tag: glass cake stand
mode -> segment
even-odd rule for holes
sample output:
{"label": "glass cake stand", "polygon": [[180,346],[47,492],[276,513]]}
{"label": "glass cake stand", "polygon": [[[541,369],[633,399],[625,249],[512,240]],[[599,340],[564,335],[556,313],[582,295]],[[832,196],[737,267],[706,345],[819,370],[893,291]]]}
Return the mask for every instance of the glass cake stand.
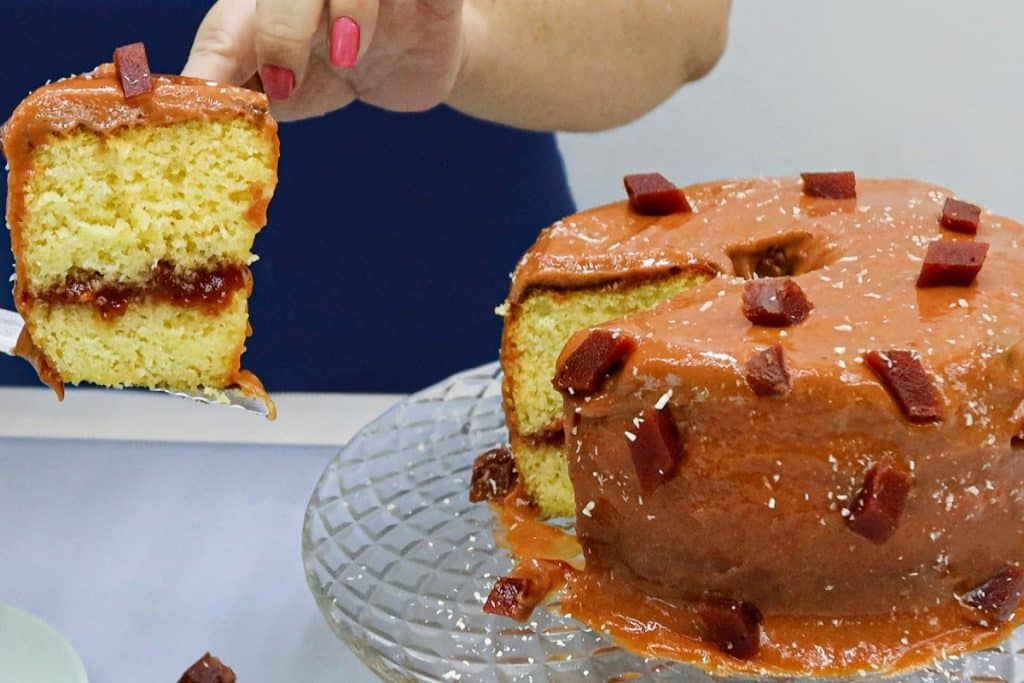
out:
{"label": "glass cake stand", "polygon": [[[468,503],[468,485],[475,456],[508,440],[500,401],[500,372],[497,362],[462,372],[403,401],[357,434],[328,465],[311,496],[303,527],[303,561],[308,584],[328,624],[374,672],[387,681],[581,682],[678,680],[696,682],[716,680],[697,668],[673,662],[639,657],[620,649],[610,639],[557,612],[557,603],[536,609],[530,622],[522,624],[483,613],[481,608],[495,577],[507,573],[513,563],[508,553],[494,544],[490,506]],[[1024,673],[1024,631],[1021,627],[1004,645],[942,662],[933,667],[897,677],[863,676],[862,681],[1017,683]]]}

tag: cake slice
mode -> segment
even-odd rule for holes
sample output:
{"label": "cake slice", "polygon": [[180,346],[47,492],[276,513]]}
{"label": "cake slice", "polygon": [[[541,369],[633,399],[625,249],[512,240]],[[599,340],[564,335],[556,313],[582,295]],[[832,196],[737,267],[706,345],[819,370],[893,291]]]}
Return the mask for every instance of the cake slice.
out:
{"label": "cake slice", "polygon": [[202,391],[214,396],[232,387],[265,400],[271,417],[274,409],[257,377],[241,369],[240,359],[249,333],[247,303],[252,290],[253,240],[263,226],[277,179],[278,138],[266,97],[260,92],[182,77],[150,75],[141,43],[116,51],[115,63],[101,66],[91,73],[46,85],[29,95],[17,108],[4,129],[3,148],[9,164],[7,217],[16,267],[15,304],[26,325],[17,351],[36,365],[41,377],[63,396],[63,384],[87,382],[105,386]]}

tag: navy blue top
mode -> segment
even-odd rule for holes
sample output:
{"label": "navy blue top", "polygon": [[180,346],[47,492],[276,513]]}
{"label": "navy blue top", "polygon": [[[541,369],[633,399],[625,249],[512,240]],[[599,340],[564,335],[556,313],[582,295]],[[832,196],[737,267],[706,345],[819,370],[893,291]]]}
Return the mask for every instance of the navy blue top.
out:
{"label": "navy blue top", "polygon": [[[444,107],[420,114],[393,114],[357,104],[324,118],[282,125],[280,181],[267,226],[256,239],[255,290],[249,306],[253,331],[242,365],[258,374],[270,391],[412,391],[458,370],[497,358],[501,323],[492,311],[508,292],[510,270],[541,229],[574,209],[553,135],[524,132],[477,121]],[[0,64],[8,64],[0,94],[0,118],[6,118],[25,94],[48,79],[79,72],[110,59],[114,46],[144,40],[154,72],[175,72],[183,66],[192,36],[209,3],[177,0],[7,0],[0,11],[5,40],[0,41]],[[39,382],[26,362],[0,357],[0,384],[34,384]],[[12,308],[11,292],[0,287],[0,307]],[[0,231],[0,255],[9,250],[7,231]],[[0,256],[0,277],[5,281],[11,267]]]}

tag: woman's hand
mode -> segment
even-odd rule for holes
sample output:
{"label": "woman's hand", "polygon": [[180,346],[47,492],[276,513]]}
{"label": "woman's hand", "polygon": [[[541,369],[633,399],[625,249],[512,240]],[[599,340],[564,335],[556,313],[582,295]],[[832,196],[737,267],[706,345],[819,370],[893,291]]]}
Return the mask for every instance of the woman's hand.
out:
{"label": "woman's hand", "polygon": [[320,115],[341,108],[356,99],[393,111],[425,110],[447,100],[456,82],[464,55],[462,0],[218,0],[199,28],[184,75],[242,85],[258,74],[278,118],[288,120]]}
{"label": "woman's hand", "polygon": [[358,99],[382,108],[399,111],[424,110],[442,102],[475,117],[519,127],[546,130],[595,130],[625,123],[649,111],[685,83],[704,76],[720,58],[726,41],[730,0],[218,0],[200,27],[185,74],[242,85],[258,74],[279,118],[287,120],[324,114]]}

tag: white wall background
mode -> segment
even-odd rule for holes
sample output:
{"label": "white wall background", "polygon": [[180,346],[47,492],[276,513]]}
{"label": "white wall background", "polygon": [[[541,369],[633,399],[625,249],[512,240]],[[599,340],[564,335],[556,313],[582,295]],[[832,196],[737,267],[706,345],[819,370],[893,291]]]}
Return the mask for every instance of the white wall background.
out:
{"label": "white wall background", "polygon": [[621,198],[621,176],[627,172],[657,170],[679,184],[719,178],[761,175],[793,175],[803,170],[850,168],[862,176],[922,178],[946,185],[963,197],[1024,221],[1024,3],[1019,0],[952,1],[861,0],[857,2],[797,0],[734,0],[729,47],[715,71],[702,81],[686,87],[654,112],[622,129],[594,135],[562,135],[561,143],[578,203],[582,207]]}

